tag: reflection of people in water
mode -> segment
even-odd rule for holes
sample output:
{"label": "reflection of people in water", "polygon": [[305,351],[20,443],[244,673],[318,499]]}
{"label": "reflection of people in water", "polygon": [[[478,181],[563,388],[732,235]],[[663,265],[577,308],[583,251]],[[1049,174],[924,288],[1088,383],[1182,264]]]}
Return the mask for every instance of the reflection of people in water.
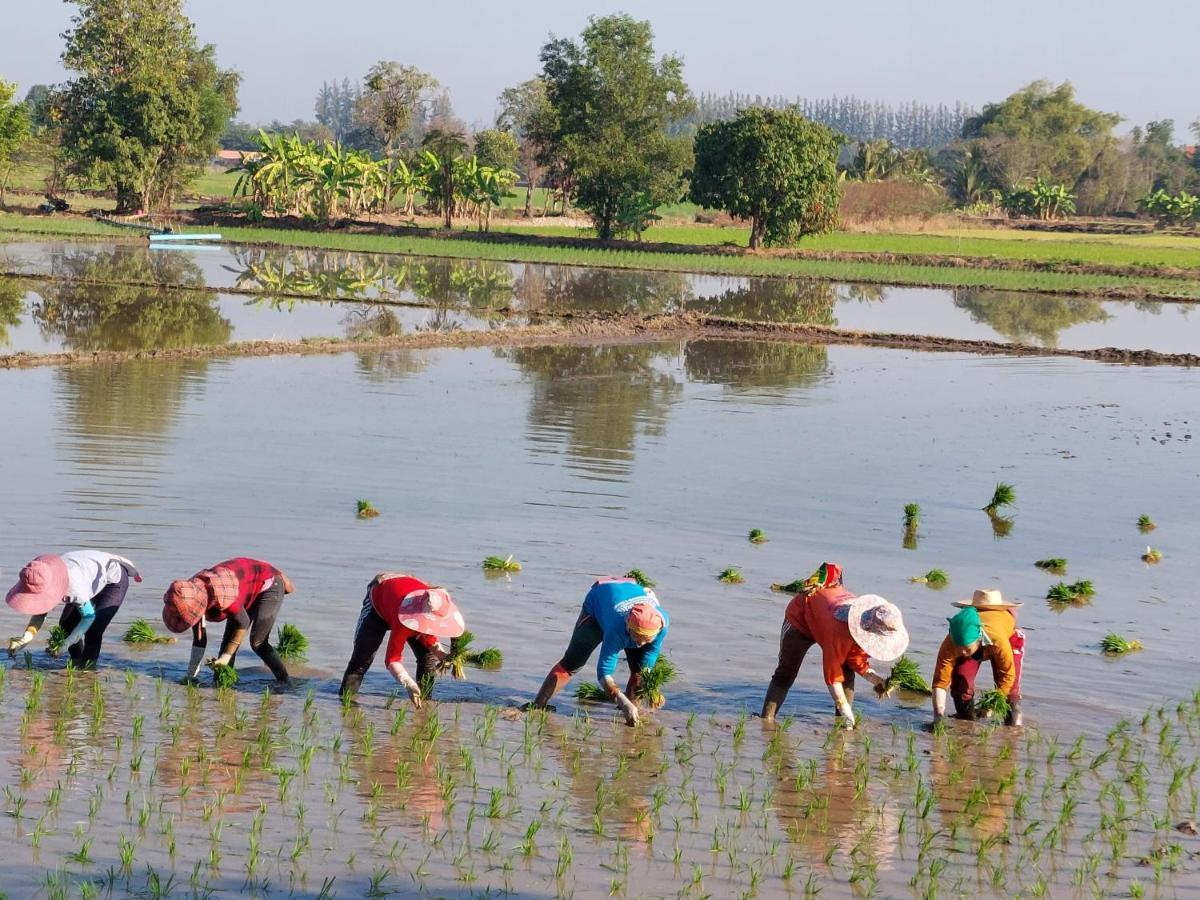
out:
{"label": "reflection of people in water", "polygon": [[951,758],[944,741],[935,741],[929,764],[929,774],[939,814],[948,830],[964,819],[974,831],[977,839],[983,840],[1003,833],[1007,828],[1015,800],[1014,786],[1019,736],[1008,729],[998,729],[988,735],[986,741],[962,754],[956,761]]}
{"label": "reflection of people in water", "polygon": [[867,783],[873,766],[867,756],[865,768],[848,754],[854,749],[854,740],[848,735],[807,765],[800,761],[789,734],[781,739],[778,761],[773,768],[776,778],[775,809],[781,825],[813,866],[824,867],[831,847],[840,848],[845,855],[864,853],[875,864],[886,862],[894,853],[898,844],[896,799],[890,797],[882,799],[872,796]]}

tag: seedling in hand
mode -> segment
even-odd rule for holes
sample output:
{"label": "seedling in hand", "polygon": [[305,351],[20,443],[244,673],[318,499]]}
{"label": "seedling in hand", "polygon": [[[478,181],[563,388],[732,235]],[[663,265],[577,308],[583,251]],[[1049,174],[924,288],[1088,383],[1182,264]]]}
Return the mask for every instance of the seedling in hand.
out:
{"label": "seedling in hand", "polygon": [[634,699],[655,708],[661,707],[666,701],[661,689],[676,678],[677,670],[674,664],[664,656],[660,656],[653,667],[641,669],[638,687]]}
{"label": "seedling in hand", "polygon": [[918,665],[906,656],[901,656],[894,664],[890,673],[885,682],[881,693],[885,697],[897,688],[903,690],[921,694],[928,696],[932,693],[930,687],[921,674]]}
{"label": "seedling in hand", "polygon": [[975,701],[974,707],[977,714],[981,717],[991,716],[999,720],[1007,717],[1011,709],[1011,705],[1007,697],[998,690],[994,689],[985,690]]}

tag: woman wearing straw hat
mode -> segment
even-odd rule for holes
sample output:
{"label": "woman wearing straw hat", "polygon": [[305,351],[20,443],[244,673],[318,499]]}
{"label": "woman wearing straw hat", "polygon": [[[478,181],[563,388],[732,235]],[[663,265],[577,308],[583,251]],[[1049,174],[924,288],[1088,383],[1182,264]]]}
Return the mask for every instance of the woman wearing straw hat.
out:
{"label": "woman wearing straw hat", "polygon": [[[625,716],[628,725],[637,725],[639,713],[635,700],[642,670],[655,667],[669,627],[669,617],[652,591],[632,579],[607,577],[595,582],[586,596],[567,648],[562,658],[547,675],[535,699],[523,708],[546,708],[553,697],[587,661],[596,648],[600,648],[597,669],[598,681]],[[622,693],[614,679],[618,658],[623,651],[631,673],[626,692]]]}
{"label": "woman wearing straw hat", "polygon": [[97,550],[80,550],[57,555],[45,555],[35,558],[21,570],[17,584],[9,591],[6,599],[9,606],[30,618],[23,636],[9,640],[8,649],[10,656],[28,645],[42,626],[48,613],[61,603],[66,603],[58,624],[68,633],[63,644],[76,667],[96,666],[104,633],[126,596],[131,575],[136,583],[142,580],[135,565],[125,557]]}
{"label": "woman wearing straw hat", "polygon": [[[370,583],[363,601],[354,636],[353,650],[340,686],[340,693],[343,698],[353,697],[359,690],[361,683],[386,635],[390,634],[385,654],[385,666],[394,679],[406,690],[414,706],[422,706],[422,683],[432,678],[447,654],[438,639],[462,636],[465,630],[464,618],[447,591],[432,587],[413,576],[401,573],[380,573]],[[410,675],[402,661],[405,643],[412,649],[417,660],[416,679]]]}
{"label": "woman wearing straw hat", "polygon": [[289,674],[283,661],[269,642],[270,634],[282,605],[284,595],[293,592],[294,586],[284,573],[269,563],[251,558],[233,558],[199,572],[190,579],[173,581],[164,596],[163,622],[170,631],[180,633],[193,629],[193,641],[191,655],[185,681],[192,681],[198,676],[207,644],[207,630],[204,621],[226,623],[219,655],[209,661],[212,666],[233,665],[236,652],[248,633],[251,647],[280,683],[289,681]]}
{"label": "woman wearing straw hat", "polygon": [[1017,626],[1014,610],[1022,604],[1005,601],[999,590],[976,590],[971,601],[953,603],[962,610],[949,620],[949,633],[940,646],[933,678],[933,710],[935,721],[945,716],[947,689],[953,699],[957,717],[971,719],[977,717],[973,705],[976,677],[983,660],[991,662],[996,689],[1008,698],[1010,709],[1005,724],[1018,726],[1022,724],[1020,684],[1026,636]]}
{"label": "woman wearing straw hat", "polygon": [[781,633],[778,665],[771,679],[761,713],[765,721],[773,721],[797,676],[806,653],[815,643],[821,647],[825,682],[835,703],[835,713],[852,728],[856,720],[852,709],[855,675],[861,675],[881,691],[886,680],[870,667],[870,657],[888,663],[900,657],[908,646],[909,638],[899,609],[881,597],[874,595],[855,596],[842,585],[842,568],[834,563],[826,562],[808,579],[787,607]]}

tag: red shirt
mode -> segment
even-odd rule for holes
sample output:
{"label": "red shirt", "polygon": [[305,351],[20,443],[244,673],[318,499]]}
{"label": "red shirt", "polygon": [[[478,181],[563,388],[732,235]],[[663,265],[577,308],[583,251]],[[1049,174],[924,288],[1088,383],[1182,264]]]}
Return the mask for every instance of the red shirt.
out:
{"label": "red shirt", "polygon": [[281,573],[269,563],[249,558],[236,558],[215,564],[212,569],[227,569],[237,577],[238,591],[235,601],[225,610],[210,608],[206,617],[211,621],[221,621],[228,617],[250,609],[258,597]]}
{"label": "red shirt", "polygon": [[385,665],[391,665],[401,661],[405,644],[414,635],[423,646],[431,648],[439,644],[435,636],[420,634],[400,623],[400,603],[411,592],[428,589],[428,584],[410,576],[402,576],[382,581],[373,588],[371,594],[371,604],[375,611],[384,619],[391,631],[385,655]]}
{"label": "red shirt", "polygon": [[848,665],[855,673],[864,674],[869,668],[869,658],[852,637],[847,622],[836,617],[835,610],[855,599],[855,595],[839,585],[835,587],[821,589],[809,595],[797,594],[789,604],[785,616],[789,624],[816,642],[822,651],[824,677],[827,685],[844,682],[843,666]]}

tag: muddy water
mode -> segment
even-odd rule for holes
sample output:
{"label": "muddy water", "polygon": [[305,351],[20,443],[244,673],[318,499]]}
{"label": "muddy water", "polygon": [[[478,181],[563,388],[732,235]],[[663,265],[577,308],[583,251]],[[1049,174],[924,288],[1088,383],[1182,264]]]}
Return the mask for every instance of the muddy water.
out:
{"label": "muddy water", "polygon": [[[1142,303],[982,290],[943,290],[832,284],[797,280],[738,278],[311,251],[224,247],[154,250],[138,245],[16,243],[0,245],[0,270],[74,279],[36,285],[0,281],[0,345],[5,351],[122,350],[220,344],[233,340],[289,340],[394,333],[399,330],[496,327],[500,320],[522,322],[521,315],[589,311],[660,313],[685,309],[744,319],[820,324],[851,329],[1015,342],[1070,349],[1113,347],[1190,353],[1200,346],[1200,319],[1193,304]],[[377,299],[419,305],[425,309],[369,305]],[[263,292],[258,299],[227,293],[233,288]],[[159,285],[189,286],[188,292],[158,290]],[[123,282],[123,287],[88,285],[83,281]]]}

